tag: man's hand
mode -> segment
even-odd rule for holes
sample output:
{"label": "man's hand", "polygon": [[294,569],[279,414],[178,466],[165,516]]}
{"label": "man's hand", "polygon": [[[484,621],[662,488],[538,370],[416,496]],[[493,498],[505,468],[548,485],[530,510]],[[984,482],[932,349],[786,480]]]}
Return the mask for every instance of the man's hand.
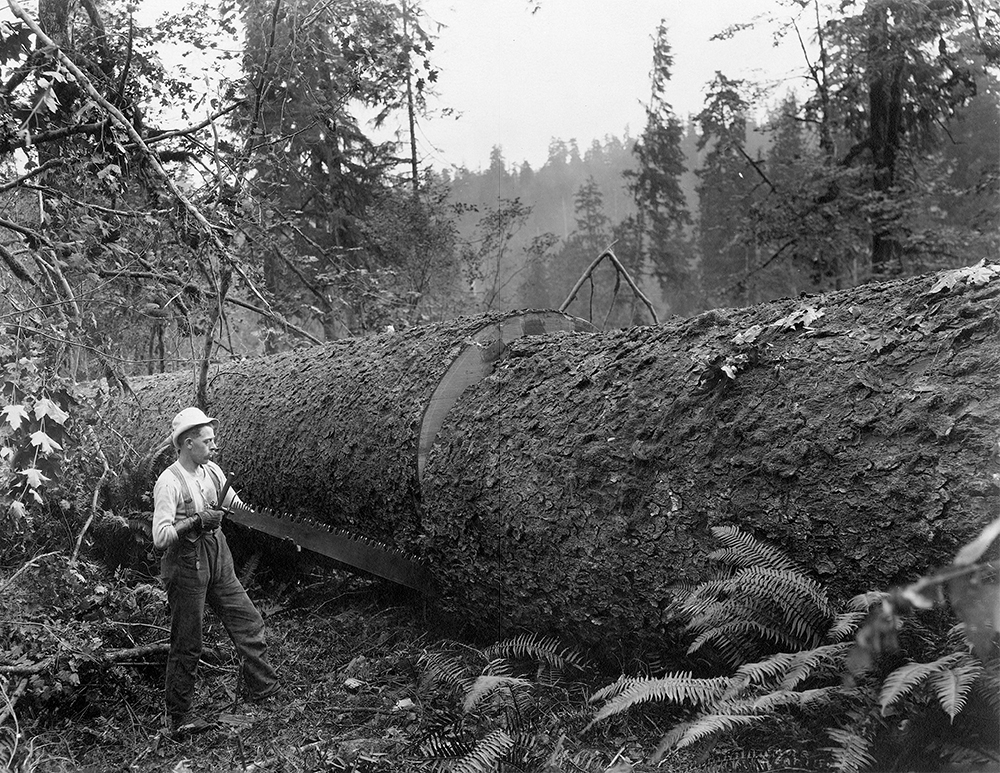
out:
{"label": "man's hand", "polygon": [[199,513],[203,531],[213,531],[220,526],[224,515],[224,511],[215,509],[207,509]]}

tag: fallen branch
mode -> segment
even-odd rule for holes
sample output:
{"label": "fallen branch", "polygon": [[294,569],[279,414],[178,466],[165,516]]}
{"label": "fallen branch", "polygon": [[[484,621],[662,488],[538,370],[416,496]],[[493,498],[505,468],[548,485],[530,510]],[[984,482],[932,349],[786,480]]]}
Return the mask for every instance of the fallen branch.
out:
{"label": "fallen branch", "polygon": [[608,258],[615,268],[617,275],[623,277],[633,292],[647,307],[651,315],[654,324],[659,324],[659,320],[653,305],[640,289],[610,247],[604,250],[588,267],[572,289],[566,299],[558,309],[564,313],[574,299],[584,283],[592,274],[603,259]]}
{"label": "fallen branch", "polygon": [[0,713],[0,727],[5,722],[8,716],[13,716],[15,706],[18,700],[25,691],[28,683],[28,678],[22,678],[10,695],[7,694],[2,685],[0,685],[0,694],[4,699],[5,706]]}
{"label": "fallen branch", "polygon": [[[153,655],[166,655],[169,650],[169,642],[160,642],[152,644],[95,654],[88,657],[91,661],[102,665],[119,662],[126,661],[132,658]],[[59,659],[63,659],[68,656],[64,654],[51,656],[33,664],[0,665],[0,674],[20,676],[29,676],[42,673],[54,666]]]}

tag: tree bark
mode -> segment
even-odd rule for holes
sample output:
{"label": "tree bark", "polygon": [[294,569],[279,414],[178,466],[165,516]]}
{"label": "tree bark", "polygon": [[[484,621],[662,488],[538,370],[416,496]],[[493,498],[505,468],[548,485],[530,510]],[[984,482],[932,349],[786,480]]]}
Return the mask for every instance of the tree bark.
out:
{"label": "tree bark", "polygon": [[[608,333],[564,333],[518,338],[507,344],[493,372],[468,386],[447,412],[418,476],[416,449],[425,403],[467,339],[484,321],[469,319],[224,366],[215,376],[210,396],[227,462],[243,495],[252,502],[287,507],[426,556],[440,589],[436,606],[475,631],[508,634],[530,631],[615,651],[654,647],[670,634],[666,613],[672,587],[704,578],[713,525],[735,525],[784,549],[838,598],[908,582],[952,558],[997,513],[1000,427],[1000,276],[973,286],[964,277],[934,292],[936,276],[902,280],[797,300],[786,300]],[[136,448],[165,432],[172,412],[190,402],[191,377],[165,376],[133,385],[145,412],[141,421],[121,425]]]}

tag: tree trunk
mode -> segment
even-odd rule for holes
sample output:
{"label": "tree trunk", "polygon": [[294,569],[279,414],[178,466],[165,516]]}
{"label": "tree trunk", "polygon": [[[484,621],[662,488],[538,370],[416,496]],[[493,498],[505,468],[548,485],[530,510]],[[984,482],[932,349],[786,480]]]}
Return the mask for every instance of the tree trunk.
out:
{"label": "tree trunk", "polygon": [[[903,131],[902,124],[903,102],[902,94],[903,58],[889,26],[890,8],[880,2],[868,2],[865,12],[869,25],[867,63],[871,149],[873,161],[873,190],[887,203],[894,197],[896,163]],[[872,275],[877,278],[886,278],[901,271],[902,246],[896,234],[899,225],[892,216],[877,215],[872,217]]]}
{"label": "tree trunk", "polygon": [[[503,356],[441,411],[418,474],[418,450],[426,403],[484,320],[464,320],[225,366],[215,376],[210,397],[228,466],[236,472],[236,485],[250,501],[286,507],[397,545],[428,558],[440,590],[437,606],[477,630],[509,634],[526,630],[620,651],[655,645],[669,634],[664,614],[672,586],[703,578],[714,525],[735,525],[779,546],[839,597],[907,582],[950,559],[998,510],[1000,276],[976,287],[958,278],[952,288],[931,292],[935,277],[898,280],[796,301],[788,300],[608,333],[564,333],[518,338],[493,349]],[[162,377],[135,386],[146,416],[122,428],[133,444],[163,433],[173,411],[190,401],[190,378]]]}

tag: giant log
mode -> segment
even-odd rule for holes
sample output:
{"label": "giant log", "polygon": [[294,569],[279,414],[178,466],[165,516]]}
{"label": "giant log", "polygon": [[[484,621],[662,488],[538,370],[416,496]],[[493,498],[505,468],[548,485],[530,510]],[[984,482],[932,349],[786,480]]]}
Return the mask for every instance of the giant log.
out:
{"label": "giant log", "polygon": [[[472,318],[218,366],[212,372],[209,411],[220,418],[223,457],[245,499],[267,507],[294,511],[395,545],[427,559],[437,584],[435,606],[474,629],[495,633],[548,632],[588,646],[632,648],[656,642],[665,632],[665,606],[674,585],[703,578],[714,525],[735,525],[780,546],[840,597],[911,580],[945,562],[998,513],[1000,414],[1000,272],[988,268],[876,284],[611,332],[592,332],[553,311]],[[133,461],[161,438],[174,411],[193,400],[192,375],[178,372],[134,381],[135,399],[120,399],[107,424],[124,435]],[[455,377],[472,352],[486,364],[470,375]]]}

